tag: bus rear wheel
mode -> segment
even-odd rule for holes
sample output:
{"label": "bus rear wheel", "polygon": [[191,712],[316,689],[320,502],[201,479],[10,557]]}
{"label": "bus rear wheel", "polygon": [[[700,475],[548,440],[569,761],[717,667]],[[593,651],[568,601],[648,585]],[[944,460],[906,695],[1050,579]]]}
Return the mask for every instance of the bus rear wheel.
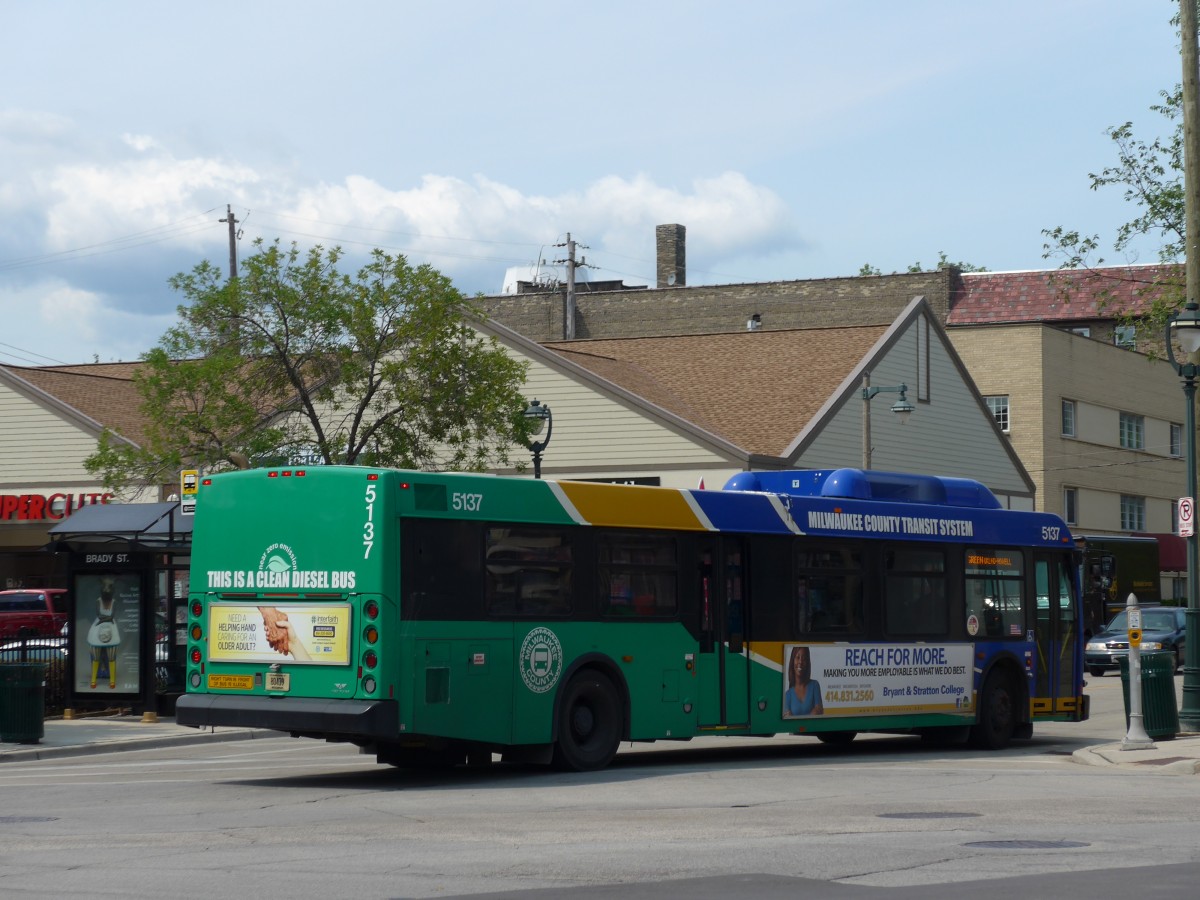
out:
{"label": "bus rear wheel", "polygon": [[1011,679],[1000,672],[993,672],[987,677],[980,699],[977,723],[970,729],[970,743],[976,748],[992,750],[1002,750],[1010,744],[1016,729],[1017,704]]}
{"label": "bus rear wheel", "polygon": [[600,672],[586,671],[574,676],[566,687],[561,700],[553,762],[556,768],[569,771],[590,771],[602,769],[610,763],[617,751],[621,737],[623,721],[623,709],[618,693],[611,680]]}

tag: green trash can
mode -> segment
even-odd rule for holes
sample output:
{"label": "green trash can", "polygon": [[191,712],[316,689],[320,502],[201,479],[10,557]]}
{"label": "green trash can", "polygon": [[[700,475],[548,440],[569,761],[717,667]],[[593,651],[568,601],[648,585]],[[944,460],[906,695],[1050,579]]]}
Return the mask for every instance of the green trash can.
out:
{"label": "green trash can", "polygon": [[44,737],[46,664],[34,662],[0,664],[0,742],[15,743],[38,743]]}
{"label": "green trash can", "polygon": [[[1174,678],[1176,659],[1173,651],[1147,651],[1141,653],[1142,713],[1145,731],[1151,739],[1173,739],[1179,731],[1179,721]],[[1128,657],[1119,659],[1126,720],[1128,727],[1130,712],[1130,678]]]}

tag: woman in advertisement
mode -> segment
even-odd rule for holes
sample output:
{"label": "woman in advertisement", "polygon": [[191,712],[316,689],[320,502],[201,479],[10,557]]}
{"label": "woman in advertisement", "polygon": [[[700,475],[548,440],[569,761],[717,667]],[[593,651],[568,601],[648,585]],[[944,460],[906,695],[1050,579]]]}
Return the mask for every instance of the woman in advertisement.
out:
{"label": "woman in advertisement", "polygon": [[809,648],[804,646],[794,646],[791,651],[788,666],[788,688],[785,694],[784,709],[784,716],[789,718],[820,715],[824,713],[820,684],[811,678],[811,662]]}
{"label": "woman in advertisement", "polygon": [[115,579],[111,577],[100,578],[100,594],[97,600],[97,614],[88,631],[87,640],[90,648],[91,664],[90,688],[95,688],[102,663],[105,663],[110,689],[116,689],[116,659],[121,637],[115,617]]}

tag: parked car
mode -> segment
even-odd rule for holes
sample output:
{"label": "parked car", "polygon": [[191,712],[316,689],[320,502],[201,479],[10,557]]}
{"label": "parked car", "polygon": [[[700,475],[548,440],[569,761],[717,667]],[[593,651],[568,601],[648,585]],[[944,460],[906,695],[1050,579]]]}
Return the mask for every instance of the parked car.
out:
{"label": "parked car", "polygon": [[[1142,638],[1140,646],[1141,651],[1171,651],[1175,657],[1174,671],[1178,671],[1183,666],[1185,642],[1185,609],[1180,607],[1155,607],[1141,610],[1142,620]],[[1121,659],[1128,656],[1129,651],[1127,611],[1122,611],[1115,616],[1102,631],[1089,639],[1085,646],[1085,664],[1090,674],[1096,677],[1102,676],[1106,670],[1119,667]]]}
{"label": "parked car", "polygon": [[25,636],[58,636],[67,619],[67,591],[63,589],[48,589],[17,589],[0,591],[0,640],[12,640]]}
{"label": "parked car", "polygon": [[0,662],[10,663],[15,662],[51,662],[55,660],[65,660],[68,654],[66,639],[61,637],[43,637],[11,642],[0,645]]}

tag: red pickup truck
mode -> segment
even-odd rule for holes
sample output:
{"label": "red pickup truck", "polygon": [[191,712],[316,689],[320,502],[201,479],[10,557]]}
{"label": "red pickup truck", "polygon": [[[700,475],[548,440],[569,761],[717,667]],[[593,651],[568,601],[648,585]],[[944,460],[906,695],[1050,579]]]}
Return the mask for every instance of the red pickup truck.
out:
{"label": "red pickup truck", "polygon": [[29,636],[59,636],[67,618],[66,597],[67,591],[63,589],[17,589],[0,591],[0,639],[13,640]]}

